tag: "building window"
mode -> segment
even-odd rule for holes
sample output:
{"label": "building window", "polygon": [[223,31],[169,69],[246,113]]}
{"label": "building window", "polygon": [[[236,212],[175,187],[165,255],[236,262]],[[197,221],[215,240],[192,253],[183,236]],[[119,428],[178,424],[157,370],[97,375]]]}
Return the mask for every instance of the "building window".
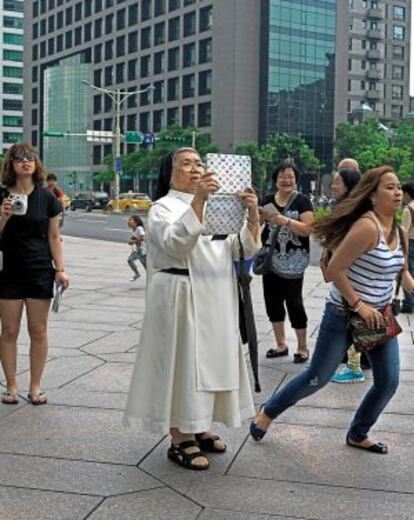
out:
{"label": "building window", "polygon": [[22,100],[10,99],[3,99],[3,110],[14,111],[22,111]]}
{"label": "building window", "polygon": [[[10,127],[15,127],[22,126],[23,122],[23,118],[20,116],[12,116],[4,115],[3,118],[3,126]],[[32,119],[33,121],[33,116]]]}
{"label": "building window", "polygon": [[85,24],[84,29],[84,42],[88,42],[91,41],[92,37],[92,23],[88,22],[90,23]]}
{"label": "building window", "polygon": [[393,59],[398,60],[404,60],[405,54],[405,52],[404,47],[394,45],[393,48]]}
{"label": "building window", "polygon": [[39,28],[38,23],[34,23],[32,27],[32,35],[33,39],[37,39],[39,35]]}
{"label": "building window", "polygon": [[155,53],[154,56],[154,75],[163,73],[164,72],[165,62],[165,55],[164,51],[160,51],[162,52]]}
{"label": "building window", "polygon": [[56,48],[57,52],[59,52],[63,50],[63,36],[64,35],[60,34],[57,36],[56,43]]}
{"label": "building window", "polygon": [[149,112],[144,112],[146,113],[140,113],[139,118],[140,123],[139,124],[139,128],[141,132],[148,132],[150,129],[149,120],[149,116],[150,116]]}
{"label": "building window", "polygon": [[73,21],[73,17],[72,14],[73,12],[72,7],[68,7],[67,9],[66,7],[65,18],[66,22],[66,26],[71,25]]}
{"label": "building window", "polygon": [[195,93],[195,76],[194,74],[191,74],[183,76],[183,83],[182,92],[183,98],[194,97]]}
{"label": "building window", "polygon": [[102,19],[96,19],[94,23],[94,30],[95,38],[101,37],[102,35]]}
{"label": "building window", "polygon": [[82,3],[80,2],[75,5],[75,21],[78,21],[82,19]]}
{"label": "building window", "polygon": [[191,126],[195,126],[195,113],[194,106],[190,105],[186,106],[182,106],[182,126],[185,127]]}
{"label": "building window", "polygon": [[137,79],[137,72],[136,74],[137,68],[137,60],[135,59],[128,61],[128,79],[129,81]]}
{"label": "building window", "polygon": [[113,30],[113,19],[114,15],[112,14],[107,14],[105,18],[105,34],[112,34]]}
{"label": "building window", "polygon": [[17,18],[9,16],[5,16],[4,15],[3,20],[4,27],[9,28],[19,29],[23,29],[23,18]]}
{"label": "building window", "polygon": [[94,71],[94,85],[98,86],[99,88],[101,85],[101,80],[102,70],[100,69]]}
{"label": "building window", "polygon": [[196,50],[195,43],[192,43],[184,45],[183,50],[183,67],[189,67],[195,65],[196,61]]}
{"label": "building window", "polygon": [[102,11],[102,0],[95,0],[95,12],[98,12]]}
{"label": "building window", "polygon": [[210,70],[208,71],[203,71],[199,73],[199,95],[206,95],[211,94],[212,88],[212,75]]}
{"label": "building window", "polygon": [[179,109],[177,108],[169,108],[167,111],[167,126],[179,125]]}
{"label": "building window", "polygon": [[141,21],[143,21],[148,20],[151,16],[151,0],[142,0],[141,11]]}
{"label": "building window", "polygon": [[180,38],[180,18],[176,17],[171,19],[168,22],[168,40],[170,41],[174,41]]}
{"label": "building window", "polygon": [[173,71],[178,70],[179,66],[179,57],[180,53],[178,47],[167,50],[169,51],[168,52],[168,71]]}
{"label": "building window", "polygon": [[11,33],[4,33],[3,38],[3,43],[12,45],[16,45],[23,46],[24,42],[24,40],[23,35]]}
{"label": "building window", "polygon": [[391,107],[391,113],[392,117],[398,118],[402,118],[403,114],[403,106],[401,105],[394,105],[394,103]]}
{"label": "building window", "polygon": [[3,73],[4,77],[21,78],[23,77],[23,68],[5,66],[3,68]]}
{"label": "building window", "polygon": [[157,81],[159,82],[154,82],[153,101],[155,103],[162,103],[164,100],[164,81]]}
{"label": "building window", "polygon": [[[200,9],[199,28],[199,32],[203,32],[211,29],[212,25],[212,6],[208,6]],[[351,38],[350,41],[352,41]]]}
{"label": "building window", "polygon": [[[140,93],[140,106],[145,106],[149,104],[150,102],[149,92],[147,91]],[[141,86],[140,90],[145,90],[149,85],[147,84]]]}
{"label": "building window", "polygon": [[392,85],[392,99],[403,99],[403,86],[397,85]]}
{"label": "building window", "polygon": [[103,96],[104,104],[104,112],[106,113],[111,111],[112,109],[112,100],[109,96],[105,95]]}
{"label": "building window", "polygon": [[52,38],[48,40],[48,55],[53,55],[54,53],[54,43],[55,43],[53,38]]}
{"label": "building window", "polygon": [[123,35],[116,38],[116,53],[117,57],[124,56],[125,54],[125,36]]}
{"label": "building window", "polygon": [[61,11],[57,13],[57,18],[56,16],[57,24],[57,29],[59,29],[63,28],[63,11]]}
{"label": "building window", "polygon": [[81,27],[77,27],[75,30],[74,35],[74,42],[75,46],[78,45],[80,45],[82,42],[82,29]]}
{"label": "building window", "polygon": [[21,133],[11,132],[4,132],[3,135],[3,142],[8,144],[10,143],[14,143],[21,142],[22,140],[23,135]]}
{"label": "building window", "polygon": [[163,44],[165,41],[165,24],[166,23],[163,22],[156,24],[154,28],[154,44],[155,46]]}
{"label": "building window", "polygon": [[146,49],[151,47],[151,28],[149,27],[147,27],[141,30],[141,49]]}
{"label": "building window", "polygon": [[12,94],[19,95],[23,93],[23,88],[22,84],[5,82],[3,84],[3,93],[6,94]]}
{"label": "building window", "polygon": [[169,12],[176,10],[180,8],[180,0],[169,0],[168,2],[168,6]]}
{"label": "building window", "polygon": [[143,78],[147,77],[149,76],[150,68],[150,56],[148,55],[146,56],[142,56],[141,58],[140,69],[141,67],[140,77]]}
{"label": "building window", "polygon": [[105,60],[109,60],[113,58],[113,41],[111,40],[107,40],[105,43]]}
{"label": "building window", "polygon": [[401,26],[394,25],[393,28],[393,39],[400,40],[404,40],[405,34],[405,28]]}
{"label": "building window", "polygon": [[404,67],[397,65],[392,65],[392,79],[397,80],[403,80],[404,78]]}
{"label": "building window", "polygon": [[183,29],[184,37],[190,36],[195,34],[196,32],[196,16],[195,12],[191,12],[184,15],[184,24]]}
{"label": "building window", "polygon": [[102,111],[102,96],[100,95],[95,95],[93,98],[93,114],[100,114]]}
{"label": "building window", "polygon": [[155,0],[154,9],[154,14],[155,16],[159,16],[165,13],[165,0]]}
{"label": "building window", "polygon": [[117,30],[121,30],[125,28],[126,18],[126,10],[124,9],[120,9],[122,10],[117,11],[116,16],[116,24]]}
{"label": "building window", "polygon": [[131,53],[138,51],[138,31],[134,31],[134,32],[128,34],[128,52]]}
{"label": "building window", "polygon": [[128,25],[131,26],[138,24],[138,4],[133,4],[128,7]]}
{"label": "building window", "polygon": [[179,97],[179,78],[172,78],[168,80],[167,93],[167,97],[168,101],[173,101],[178,99]]}
{"label": "building window", "polygon": [[157,110],[153,112],[153,131],[155,132],[159,132],[164,126],[164,110]]}
{"label": "building window", "polygon": [[122,63],[118,63],[116,66],[116,83],[123,83],[124,81],[125,64],[123,61]]}
{"label": "building window", "polygon": [[404,21],[405,19],[405,7],[399,6],[393,6],[393,19],[395,20],[399,20]]}
{"label": "building window", "polygon": [[109,66],[104,69],[104,85],[107,86],[111,85],[112,83],[113,67],[111,66]]}
{"label": "building window", "polygon": [[72,47],[72,33],[73,32],[69,31],[65,33],[65,49],[68,49]]}
{"label": "building window", "polygon": [[212,41],[210,37],[209,39],[201,40],[199,43],[199,63],[208,63],[212,61]]}
{"label": "building window", "polygon": [[211,126],[211,103],[202,103],[198,105],[198,126],[201,127],[207,127]]}
{"label": "building window", "polygon": [[85,17],[88,17],[92,15],[92,0],[85,0]]}
{"label": "building window", "polygon": [[183,0],[184,2],[184,6],[190,5],[195,3],[197,1],[195,0]]}
{"label": "building window", "polygon": [[101,150],[101,146],[99,145],[94,145],[93,148],[93,164],[96,165],[100,165],[102,161],[101,157],[102,155]]}
{"label": "building window", "polygon": [[22,62],[23,60],[23,52],[19,51],[4,49],[3,52],[3,59],[7,61],[13,61]]}

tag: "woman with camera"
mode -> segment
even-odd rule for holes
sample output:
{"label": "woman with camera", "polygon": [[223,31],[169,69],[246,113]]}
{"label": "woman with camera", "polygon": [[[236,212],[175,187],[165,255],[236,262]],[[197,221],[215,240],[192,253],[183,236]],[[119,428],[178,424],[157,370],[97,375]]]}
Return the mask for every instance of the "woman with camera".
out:
{"label": "woman with camera", "polygon": [[69,279],[64,270],[62,247],[59,234],[59,215],[62,210],[61,204],[50,191],[42,187],[45,176],[44,167],[30,144],[20,143],[12,146],[6,154],[2,169],[2,188],[0,188],[0,248],[2,252],[3,264],[0,274],[0,313],[2,325],[0,340],[0,351],[2,367],[6,377],[7,387],[1,398],[3,404],[17,404],[19,399],[16,379],[17,341],[24,307],[26,307],[28,330],[30,338],[30,378],[28,398],[33,405],[46,404],[47,398],[40,385],[42,374],[46,363],[48,347],[47,332],[47,323],[51,299],[53,295],[54,284],[67,288],[69,284]]}
{"label": "woman with camera", "polygon": [[[394,280],[400,272],[404,289],[410,292],[414,291],[414,281],[409,272],[404,257],[406,237],[398,227],[396,220],[396,213],[402,203],[402,191],[400,183],[391,167],[384,166],[366,172],[348,197],[334,208],[330,214],[315,221],[312,227],[315,235],[333,254],[327,269],[327,278],[333,281],[324,311],[314,352],[309,368],[294,378],[283,388],[270,397],[251,424],[250,432],[255,441],[261,441],[273,419],[302,399],[315,393],[328,383],[341,360],[353,341],[348,325],[351,311],[353,317],[358,316],[371,333],[364,333],[367,340],[374,335],[378,335],[384,324],[385,317],[389,316],[394,292]],[[399,347],[395,328],[392,334],[383,336],[378,345],[367,352],[373,373],[373,384],[366,394],[356,413],[346,436],[346,443],[351,447],[366,450],[373,453],[385,454],[389,451],[386,445],[371,438],[369,432],[396,391],[399,381]]]}

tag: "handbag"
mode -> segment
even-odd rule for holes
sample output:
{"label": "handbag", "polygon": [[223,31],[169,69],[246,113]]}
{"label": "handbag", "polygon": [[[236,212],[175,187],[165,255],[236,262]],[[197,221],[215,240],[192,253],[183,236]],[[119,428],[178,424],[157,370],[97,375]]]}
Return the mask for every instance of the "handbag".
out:
{"label": "handbag", "polygon": [[[270,244],[265,244],[259,251],[256,255],[254,259],[252,268],[254,273],[258,275],[264,275],[269,273],[272,269],[272,259],[273,253],[277,243],[279,234],[282,226],[278,226],[273,234],[272,239]],[[282,213],[283,216],[291,206],[297,196],[297,192],[294,192],[289,199]]]}
{"label": "handbag", "polygon": [[[356,313],[352,312],[348,303],[343,299],[344,303],[345,313],[348,327],[352,336],[354,347],[359,352],[364,352],[369,351],[382,344],[401,333],[402,330],[396,318],[400,311],[400,301],[398,297],[401,286],[403,268],[397,275],[396,288],[393,301],[380,310],[383,317],[384,324],[380,328],[374,329],[370,328],[363,319]],[[398,227],[401,242],[404,253],[406,255],[405,241],[400,228]]]}

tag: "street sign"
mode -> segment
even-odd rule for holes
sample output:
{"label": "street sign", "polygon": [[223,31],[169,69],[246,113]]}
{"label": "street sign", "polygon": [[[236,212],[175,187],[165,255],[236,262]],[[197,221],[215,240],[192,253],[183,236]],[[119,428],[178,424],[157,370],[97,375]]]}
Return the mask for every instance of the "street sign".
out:
{"label": "street sign", "polygon": [[47,130],[43,132],[43,136],[46,137],[65,137],[65,132],[54,131],[50,130]]}
{"label": "street sign", "polygon": [[118,156],[115,160],[115,171],[118,175],[119,174],[122,172],[122,159],[119,157]]}
{"label": "street sign", "polygon": [[89,142],[111,143],[113,142],[114,137],[114,133],[111,131],[91,130],[87,130],[86,133],[86,140]]}
{"label": "street sign", "polygon": [[143,140],[143,134],[140,132],[127,131],[124,135],[124,142],[130,144],[140,144]]}
{"label": "street sign", "polygon": [[143,144],[148,145],[154,145],[155,143],[155,136],[154,134],[150,132],[146,132],[143,136]]}

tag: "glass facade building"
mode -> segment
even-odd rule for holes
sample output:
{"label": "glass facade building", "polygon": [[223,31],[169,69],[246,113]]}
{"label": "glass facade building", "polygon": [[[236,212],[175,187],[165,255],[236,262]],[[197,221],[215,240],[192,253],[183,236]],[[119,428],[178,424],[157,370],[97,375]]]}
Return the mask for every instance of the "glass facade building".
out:
{"label": "glass facade building", "polygon": [[261,66],[261,142],[278,133],[285,133],[303,136],[308,145],[314,149],[317,156],[327,167],[331,167],[333,152],[335,69],[337,11],[337,0],[265,0],[262,5],[263,32]]}
{"label": "glass facade building", "polygon": [[[88,88],[83,84],[81,80],[92,81],[92,71],[90,63],[82,63],[82,54],[62,60],[44,71],[44,96],[43,101],[44,107],[44,130],[50,130],[85,134],[90,125],[92,117],[92,108],[93,96]],[[78,137],[67,136],[62,138],[50,137],[44,137],[43,157],[49,171],[53,171],[58,176],[58,180],[65,192],[81,191],[93,189],[89,165],[92,157],[92,147],[84,136]]]}

